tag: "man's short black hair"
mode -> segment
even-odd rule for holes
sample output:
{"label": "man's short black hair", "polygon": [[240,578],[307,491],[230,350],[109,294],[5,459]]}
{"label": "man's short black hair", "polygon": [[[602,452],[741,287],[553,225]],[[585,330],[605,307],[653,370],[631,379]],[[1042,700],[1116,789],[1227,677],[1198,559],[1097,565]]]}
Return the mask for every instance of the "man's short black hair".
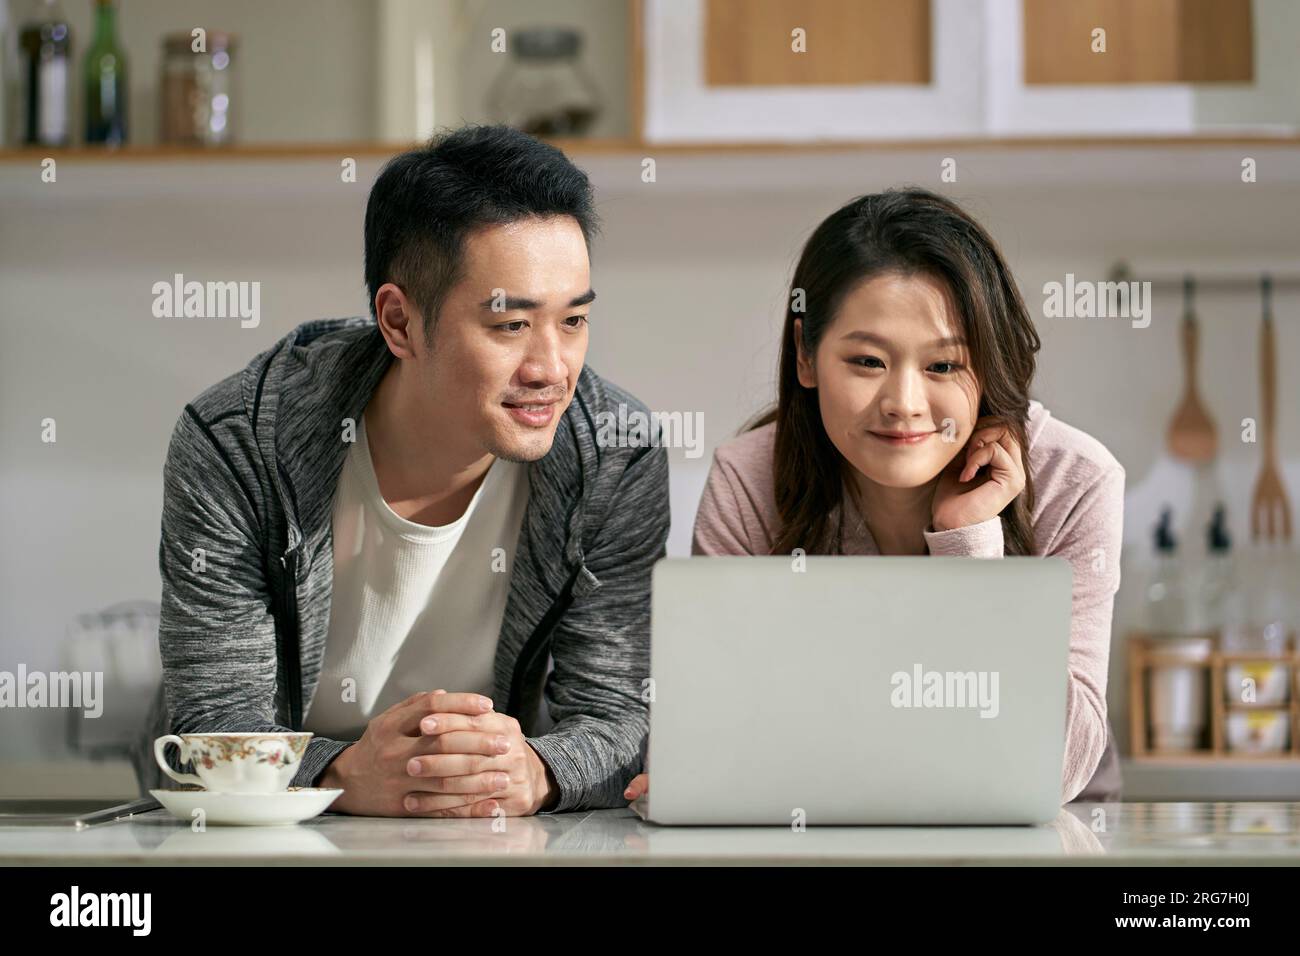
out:
{"label": "man's short black hair", "polygon": [[388,281],[401,287],[423,314],[426,341],[431,334],[439,311],[450,289],[460,280],[465,238],[478,227],[504,224],[535,217],[571,215],[580,226],[588,246],[598,225],[589,178],[558,149],[510,127],[469,125],[437,136],[421,147],[396,156],[385,165],[371,188],[365,216],[365,270],[370,312],[374,316],[377,290]]}

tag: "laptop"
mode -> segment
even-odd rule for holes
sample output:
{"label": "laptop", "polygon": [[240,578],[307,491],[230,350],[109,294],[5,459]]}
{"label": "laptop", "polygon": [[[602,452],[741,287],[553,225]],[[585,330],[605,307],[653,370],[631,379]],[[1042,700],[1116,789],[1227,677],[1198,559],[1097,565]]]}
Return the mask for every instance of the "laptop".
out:
{"label": "laptop", "polygon": [[661,559],[653,571],[647,819],[658,824],[811,826],[828,825],[1029,825],[1051,822],[1060,812],[1073,569],[1065,558],[1015,557],[992,559],[924,556],[740,556]]}

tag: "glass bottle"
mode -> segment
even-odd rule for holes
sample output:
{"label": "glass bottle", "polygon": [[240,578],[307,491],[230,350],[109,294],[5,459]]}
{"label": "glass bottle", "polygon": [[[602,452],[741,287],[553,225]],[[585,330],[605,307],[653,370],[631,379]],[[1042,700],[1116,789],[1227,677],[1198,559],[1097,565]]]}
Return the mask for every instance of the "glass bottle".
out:
{"label": "glass bottle", "polygon": [[1168,508],[1164,508],[1154,532],[1154,541],[1156,556],[1154,573],[1147,589],[1148,631],[1157,637],[1168,639],[1180,637],[1185,633],[1187,589],[1183,574],[1184,569],[1176,553],[1177,543],[1171,528],[1172,511]]}
{"label": "glass bottle", "polygon": [[70,79],[71,30],[57,0],[43,0],[37,19],[27,24],[21,31],[19,44],[24,80],[23,94],[25,103],[23,139],[24,144],[63,147],[71,144]]}
{"label": "glass bottle", "polygon": [[126,59],[116,36],[116,0],[96,0],[94,36],[84,58],[86,124],[85,131],[85,143],[119,146],[127,142],[127,122],[126,113],[128,92]]}
{"label": "glass bottle", "polygon": [[1149,707],[1148,715],[1152,749],[1158,752],[1177,753],[1199,750],[1202,746],[1208,725],[1207,672],[1204,663],[1210,659],[1212,642],[1186,576],[1187,568],[1176,554],[1177,543],[1171,528],[1172,511],[1166,507],[1155,530],[1155,542],[1157,557],[1155,573],[1148,589],[1148,628],[1154,640],[1152,650],[1165,659],[1151,667],[1148,676]]}
{"label": "glass bottle", "polygon": [[1206,607],[1209,626],[1220,638],[1221,646],[1230,641],[1235,629],[1245,622],[1245,600],[1238,578],[1235,560],[1231,552],[1231,539],[1226,524],[1226,509],[1221,502],[1215,508],[1212,520],[1207,530],[1207,562],[1201,591]]}

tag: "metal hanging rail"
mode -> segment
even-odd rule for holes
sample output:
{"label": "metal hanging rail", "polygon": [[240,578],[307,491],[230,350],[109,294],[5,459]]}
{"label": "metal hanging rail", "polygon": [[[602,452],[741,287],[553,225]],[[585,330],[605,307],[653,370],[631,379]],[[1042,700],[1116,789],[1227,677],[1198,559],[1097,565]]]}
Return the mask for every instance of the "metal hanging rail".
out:
{"label": "metal hanging rail", "polygon": [[1193,279],[1198,290],[1236,290],[1259,292],[1263,280],[1268,280],[1272,290],[1287,289],[1300,290],[1300,261],[1294,270],[1281,270],[1266,268],[1253,272],[1236,271],[1232,272],[1216,272],[1211,269],[1193,268],[1176,272],[1166,268],[1155,271],[1135,272],[1126,260],[1117,260],[1108,272],[1107,277],[1108,281],[1151,281],[1153,288],[1170,287],[1183,287],[1187,279]]}

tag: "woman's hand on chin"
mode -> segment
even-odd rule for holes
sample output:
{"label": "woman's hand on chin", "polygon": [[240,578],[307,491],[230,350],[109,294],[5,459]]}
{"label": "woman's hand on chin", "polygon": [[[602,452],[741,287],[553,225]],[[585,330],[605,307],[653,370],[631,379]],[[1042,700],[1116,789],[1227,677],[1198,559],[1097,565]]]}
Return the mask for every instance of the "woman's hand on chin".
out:
{"label": "woman's hand on chin", "polygon": [[980,523],[998,515],[1024,489],[1026,478],[1019,445],[1008,428],[994,419],[980,419],[962,452],[957,455],[941,475],[932,500],[932,528],[936,531],[945,531]]}

